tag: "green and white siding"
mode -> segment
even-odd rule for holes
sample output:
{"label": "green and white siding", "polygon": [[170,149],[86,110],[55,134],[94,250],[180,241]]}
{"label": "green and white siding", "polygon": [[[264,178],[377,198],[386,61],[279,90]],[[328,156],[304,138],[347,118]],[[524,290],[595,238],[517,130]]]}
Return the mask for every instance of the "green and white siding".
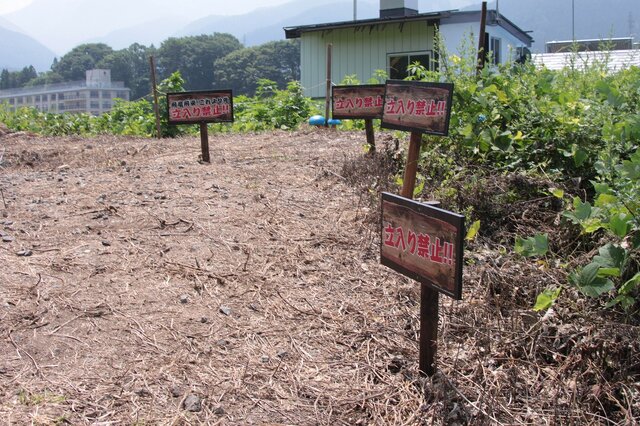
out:
{"label": "green and white siding", "polygon": [[346,76],[355,74],[361,82],[366,82],[378,68],[389,73],[389,57],[398,54],[428,54],[433,60],[435,27],[427,20],[399,23],[379,23],[348,28],[337,28],[305,32],[301,33],[301,82],[305,90],[305,95],[312,97],[324,97],[326,90],[326,81],[327,45],[332,43],[332,80],[336,85]]}

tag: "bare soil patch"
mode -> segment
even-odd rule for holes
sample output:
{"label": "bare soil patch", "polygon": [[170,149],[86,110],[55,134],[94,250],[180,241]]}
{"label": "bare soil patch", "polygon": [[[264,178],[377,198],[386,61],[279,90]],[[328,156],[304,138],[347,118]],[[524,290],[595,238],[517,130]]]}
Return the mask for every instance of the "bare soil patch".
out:
{"label": "bare soil patch", "polygon": [[28,135],[0,139],[0,418],[3,424],[167,424],[275,424],[292,425],[339,424],[630,424],[640,415],[638,329],[601,318],[588,323],[578,314],[583,307],[562,303],[546,316],[530,311],[537,292],[564,279],[562,270],[518,262],[477,242],[468,254],[463,302],[441,298],[438,377],[423,380],[418,373],[419,286],[378,264],[377,194],[353,183],[354,165],[362,165],[367,187],[387,187],[373,171],[387,167],[362,156],[363,134],[306,130],[248,135],[214,135],[210,141],[212,164],[198,164],[199,139],[161,140],[114,138],[41,138]]}

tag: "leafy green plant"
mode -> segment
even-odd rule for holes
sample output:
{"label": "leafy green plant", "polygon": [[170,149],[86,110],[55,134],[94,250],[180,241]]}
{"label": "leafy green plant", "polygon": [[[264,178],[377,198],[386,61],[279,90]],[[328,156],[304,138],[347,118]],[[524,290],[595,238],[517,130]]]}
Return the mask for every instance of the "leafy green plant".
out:
{"label": "leafy green plant", "polygon": [[546,310],[551,308],[562,292],[562,288],[556,288],[554,289],[546,289],[541,293],[537,297],[536,302],[533,308],[535,312]]}
{"label": "leafy green plant", "polygon": [[548,238],[548,234],[539,234],[532,237],[525,239],[518,237],[516,238],[515,247],[515,251],[516,253],[525,257],[538,257],[545,256],[548,252],[549,247]]}
{"label": "leafy green plant", "polygon": [[599,176],[592,183],[594,191],[593,204],[574,197],[572,209],[564,212],[564,217],[581,228],[586,235],[604,231],[612,241],[600,248],[598,253],[589,264],[579,269],[570,276],[570,281],[589,297],[598,297],[606,293],[618,294],[607,305],[613,306],[619,303],[628,311],[636,302],[634,296],[639,284],[637,259],[640,248],[640,220],[638,216],[640,205],[640,148],[624,160],[617,162],[612,161],[610,153],[602,153],[596,167]]}

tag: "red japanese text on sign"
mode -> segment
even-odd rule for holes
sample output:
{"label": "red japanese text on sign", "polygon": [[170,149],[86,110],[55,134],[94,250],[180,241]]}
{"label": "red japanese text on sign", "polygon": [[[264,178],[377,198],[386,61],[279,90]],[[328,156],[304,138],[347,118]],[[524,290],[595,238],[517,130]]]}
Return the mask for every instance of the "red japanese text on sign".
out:
{"label": "red japanese text on sign", "polygon": [[393,227],[390,223],[386,223],[384,230],[386,235],[384,242],[385,246],[393,247],[411,255],[416,256],[437,264],[446,265],[453,265],[454,261],[455,244],[443,241],[438,237],[433,237],[427,234],[417,233],[412,230],[406,230],[402,227]]}

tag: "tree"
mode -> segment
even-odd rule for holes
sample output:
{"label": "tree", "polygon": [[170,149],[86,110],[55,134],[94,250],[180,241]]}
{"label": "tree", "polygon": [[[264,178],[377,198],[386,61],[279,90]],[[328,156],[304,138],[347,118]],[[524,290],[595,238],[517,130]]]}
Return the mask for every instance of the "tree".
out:
{"label": "tree", "polygon": [[111,70],[112,79],[116,81],[123,81],[126,87],[131,88],[131,99],[138,99],[150,93],[150,83],[149,56],[155,55],[156,51],[155,46],[148,47],[135,43],[128,48],[112,52],[97,63],[97,67]]}
{"label": "tree", "polygon": [[0,89],[9,89],[23,87],[38,76],[37,72],[33,66],[24,67],[21,71],[11,72],[4,68],[0,74]]}
{"label": "tree", "polygon": [[26,83],[25,86],[28,87],[44,85],[54,84],[63,82],[64,80],[58,73],[51,71],[46,72],[42,73],[35,78]]}
{"label": "tree", "polygon": [[33,66],[28,66],[30,67],[25,67],[19,72],[18,77],[18,85],[21,87],[25,86],[28,82],[38,77],[38,73],[37,72]]}
{"label": "tree", "polygon": [[80,45],[74,48],[69,52],[63,56],[56,62],[52,65],[52,70],[62,76],[65,81],[73,81],[84,80],[86,76],[85,72],[90,69],[94,69],[99,62],[108,55],[113,53],[113,49],[104,43],[91,43]]}
{"label": "tree", "polygon": [[299,41],[295,41],[279,41],[269,42],[262,45],[235,51],[215,62],[215,81],[220,87],[231,88],[235,93],[253,95],[257,89],[259,78],[273,80],[281,90],[286,87],[288,82],[300,80],[300,48]]}
{"label": "tree", "polygon": [[185,87],[192,90],[214,88],[214,64],[216,60],[242,48],[241,44],[234,36],[224,33],[215,33],[211,35],[203,35],[168,39],[163,42],[158,50],[157,59],[160,78],[166,78],[174,72],[179,71],[185,81]]}
{"label": "tree", "polygon": [[13,87],[12,76],[8,69],[2,69],[2,71],[0,74],[0,90],[3,90],[13,88]]}

